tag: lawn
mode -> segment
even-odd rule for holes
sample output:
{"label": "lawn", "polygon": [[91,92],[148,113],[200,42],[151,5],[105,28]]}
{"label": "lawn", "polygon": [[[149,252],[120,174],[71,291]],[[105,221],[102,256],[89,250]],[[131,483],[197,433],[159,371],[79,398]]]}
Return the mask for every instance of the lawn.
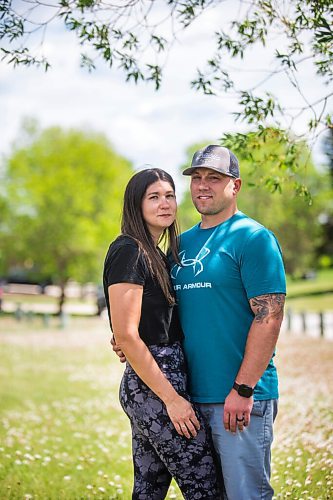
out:
{"label": "lawn", "polygon": [[333,269],[326,270],[318,271],[313,279],[304,280],[304,279],[293,280],[289,278],[287,280],[287,293],[286,306],[295,312],[300,312],[304,311],[313,312],[333,311]]}
{"label": "lawn", "polygon": [[287,279],[287,285],[288,295],[292,297],[315,294],[329,293],[333,293],[333,269],[329,269],[325,270],[321,270],[316,273],[314,278],[308,279],[300,279],[294,280],[289,277]]}
{"label": "lawn", "polygon": [[328,311],[333,311],[333,293],[327,293],[322,295],[313,295],[291,298],[287,294],[286,303],[286,308],[288,308],[294,312],[312,312],[316,313]]}
{"label": "lawn", "polygon": [[[55,318],[47,330],[38,317],[32,322],[16,323],[12,318],[4,317],[0,319],[0,344],[1,354],[0,381],[1,414],[0,441],[0,499],[7,499],[130,499],[132,476],[130,433],[129,424],[118,403],[118,386],[123,367],[114,356],[108,343],[109,335],[106,320],[101,318],[73,319],[66,329],[60,329]],[[275,440],[273,452],[272,475],[276,498],[309,499],[328,499],[333,497],[332,416],[333,398],[330,386],[332,375],[333,342],[284,335],[279,342],[277,358],[281,377],[281,394],[280,409],[275,429]],[[178,488],[173,483],[167,498],[181,499]]]}

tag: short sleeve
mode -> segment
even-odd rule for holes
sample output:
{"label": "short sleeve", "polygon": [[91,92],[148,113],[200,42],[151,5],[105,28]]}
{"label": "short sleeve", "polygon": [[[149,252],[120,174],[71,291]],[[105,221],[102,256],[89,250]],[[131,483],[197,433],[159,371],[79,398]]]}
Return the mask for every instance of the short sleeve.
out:
{"label": "short sleeve", "polygon": [[135,245],[125,243],[114,247],[111,245],[107,254],[104,267],[104,281],[107,286],[118,283],[132,283],[144,286],[146,278],[146,266],[144,265],[144,261],[138,249]]}
{"label": "short sleeve", "polygon": [[273,293],[286,293],[286,288],[285,273],[281,249],[277,240],[274,234],[265,228],[263,228],[254,232],[245,243],[243,253],[241,264],[241,272],[243,284],[245,288],[248,299],[261,295]]}

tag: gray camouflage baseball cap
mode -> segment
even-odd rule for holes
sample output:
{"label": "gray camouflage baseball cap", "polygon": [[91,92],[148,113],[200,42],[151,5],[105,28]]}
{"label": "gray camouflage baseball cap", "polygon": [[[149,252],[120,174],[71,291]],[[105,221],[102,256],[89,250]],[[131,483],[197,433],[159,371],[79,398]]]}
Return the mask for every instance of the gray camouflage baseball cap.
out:
{"label": "gray camouflage baseball cap", "polygon": [[231,177],[235,178],[239,178],[240,174],[238,161],[236,157],[228,148],[217,145],[210,145],[198,151],[194,154],[191,164],[191,167],[186,168],[183,172],[183,175],[191,175],[196,168],[209,168]]}

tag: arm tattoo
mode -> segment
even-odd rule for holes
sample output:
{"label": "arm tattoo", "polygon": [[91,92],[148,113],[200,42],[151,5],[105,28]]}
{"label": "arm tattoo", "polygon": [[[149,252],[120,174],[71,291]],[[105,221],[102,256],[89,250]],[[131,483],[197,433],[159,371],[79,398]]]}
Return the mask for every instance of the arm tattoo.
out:
{"label": "arm tattoo", "polygon": [[262,323],[264,322],[268,323],[270,319],[282,320],[283,316],[283,311],[285,299],[285,294],[266,294],[250,299],[250,304],[255,316],[254,320],[258,323]]}

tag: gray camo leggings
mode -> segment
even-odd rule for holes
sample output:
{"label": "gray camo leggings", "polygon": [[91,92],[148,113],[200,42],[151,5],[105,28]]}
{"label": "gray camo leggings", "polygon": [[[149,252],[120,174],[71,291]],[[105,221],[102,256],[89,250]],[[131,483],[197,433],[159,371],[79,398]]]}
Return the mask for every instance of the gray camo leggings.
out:
{"label": "gray camo leggings", "polygon": [[[163,500],[166,496],[172,477],[176,480],[185,499],[197,500],[204,499],[216,500],[220,498],[217,481],[217,474],[212,453],[213,446],[202,416],[196,411],[201,427],[196,438],[188,439],[177,433],[168,415],[164,404],[141,380],[127,362],[120,388],[120,402],[131,423],[132,431],[132,446],[134,470],[134,483],[132,499],[137,500]],[[187,399],[185,362],[181,344],[177,342],[167,346],[148,346],[151,352],[161,369],[178,393]]]}

